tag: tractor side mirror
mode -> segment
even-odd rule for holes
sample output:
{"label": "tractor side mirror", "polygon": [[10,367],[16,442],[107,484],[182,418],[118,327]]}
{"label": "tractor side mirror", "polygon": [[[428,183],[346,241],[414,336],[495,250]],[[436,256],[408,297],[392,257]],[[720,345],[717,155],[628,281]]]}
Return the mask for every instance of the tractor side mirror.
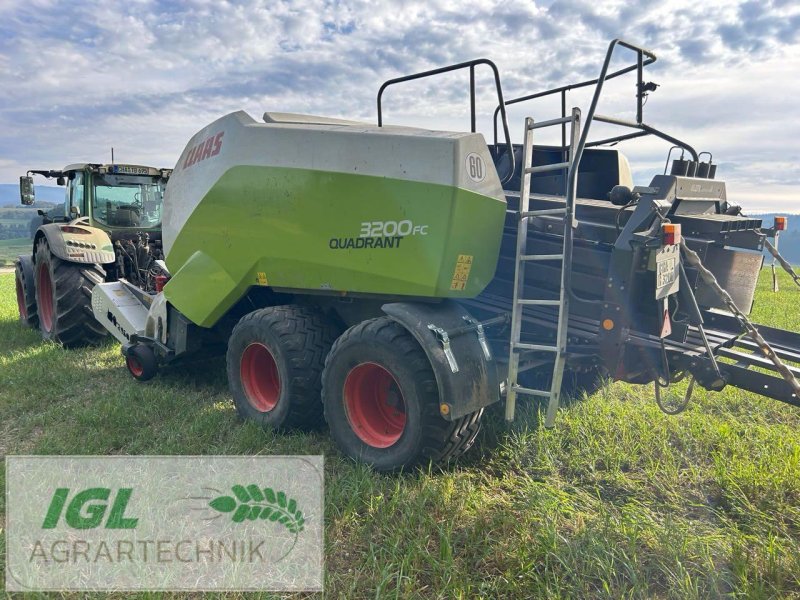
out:
{"label": "tractor side mirror", "polygon": [[32,176],[20,176],[20,200],[23,205],[32,205],[35,201],[35,192],[33,180]]}
{"label": "tractor side mirror", "polygon": [[62,176],[61,176],[57,178],[56,182],[58,186],[64,186],[65,184],[65,178]]}

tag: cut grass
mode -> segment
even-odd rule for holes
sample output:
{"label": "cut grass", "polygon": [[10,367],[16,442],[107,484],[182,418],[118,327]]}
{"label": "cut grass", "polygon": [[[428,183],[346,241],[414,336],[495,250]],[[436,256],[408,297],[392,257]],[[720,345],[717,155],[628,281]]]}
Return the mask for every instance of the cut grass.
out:
{"label": "cut grass", "polygon": [[[109,342],[98,348],[69,351],[41,342],[37,333],[17,325],[12,275],[0,275],[0,451],[4,454],[324,454],[326,458],[326,592],[331,598],[415,597],[438,598],[701,598],[727,596],[758,598],[800,596],[800,410],[736,390],[715,394],[699,390],[688,411],[674,418],[661,414],[653,403],[651,387],[616,384],[560,410],[556,429],[546,430],[539,426],[540,412],[528,405],[510,429],[496,414],[489,415],[478,446],[453,468],[393,476],[381,475],[339,455],[326,434],[276,434],[236,420],[221,359],[164,371],[149,384],[137,384],[128,375],[116,344]],[[800,331],[800,290],[785,276],[778,296],[768,291],[769,272],[763,273],[754,320]]]}

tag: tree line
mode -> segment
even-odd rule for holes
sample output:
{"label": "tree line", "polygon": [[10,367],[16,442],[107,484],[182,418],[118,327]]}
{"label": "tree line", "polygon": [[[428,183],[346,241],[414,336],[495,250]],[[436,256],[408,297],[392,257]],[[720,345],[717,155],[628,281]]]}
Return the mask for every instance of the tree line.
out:
{"label": "tree line", "polygon": [[0,240],[27,238],[33,238],[36,231],[42,222],[42,217],[38,214],[37,210],[50,210],[57,205],[45,202],[36,202],[32,207],[20,207],[0,209]]}

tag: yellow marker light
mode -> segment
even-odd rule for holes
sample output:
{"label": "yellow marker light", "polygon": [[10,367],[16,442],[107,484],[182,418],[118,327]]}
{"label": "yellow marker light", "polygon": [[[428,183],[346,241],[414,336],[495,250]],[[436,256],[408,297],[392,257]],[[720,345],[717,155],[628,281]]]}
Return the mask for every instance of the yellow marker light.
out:
{"label": "yellow marker light", "polygon": [[615,326],[615,322],[611,319],[604,319],[602,323],[602,327],[607,331],[608,331],[612,330]]}
{"label": "yellow marker light", "polygon": [[787,217],[781,216],[776,216],[774,220],[774,229],[777,231],[783,231],[787,229],[788,221]]}

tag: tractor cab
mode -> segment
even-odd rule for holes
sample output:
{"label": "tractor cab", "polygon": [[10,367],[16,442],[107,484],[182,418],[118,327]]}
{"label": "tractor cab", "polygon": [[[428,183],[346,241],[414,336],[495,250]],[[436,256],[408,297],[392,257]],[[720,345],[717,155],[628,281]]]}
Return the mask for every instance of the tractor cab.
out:
{"label": "tractor cab", "polygon": [[43,215],[45,223],[68,222],[80,218],[85,225],[96,227],[113,234],[148,232],[151,236],[160,235],[164,189],[171,170],[133,165],[72,164],[59,171],[45,170],[32,170],[20,179],[21,203],[31,205],[36,200],[32,174],[41,175],[49,179],[55,178],[58,185],[66,187],[63,207],[56,208]]}
{"label": "tractor cab", "polygon": [[39,210],[43,222],[34,235],[31,252],[19,256],[15,262],[15,278],[20,321],[26,326],[38,328],[44,339],[54,341],[68,347],[97,343],[105,336],[105,330],[92,318],[90,292],[97,283],[125,279],[144,289],[154,289],[162,272],[161,227],[164,189],[172,170],[133,165],[71,164],[60,170],[31,170],[19,179],[21,204],[32,206],[36,199],[33,174],[52,179],[65,188],[64,203],[47,212]]}

